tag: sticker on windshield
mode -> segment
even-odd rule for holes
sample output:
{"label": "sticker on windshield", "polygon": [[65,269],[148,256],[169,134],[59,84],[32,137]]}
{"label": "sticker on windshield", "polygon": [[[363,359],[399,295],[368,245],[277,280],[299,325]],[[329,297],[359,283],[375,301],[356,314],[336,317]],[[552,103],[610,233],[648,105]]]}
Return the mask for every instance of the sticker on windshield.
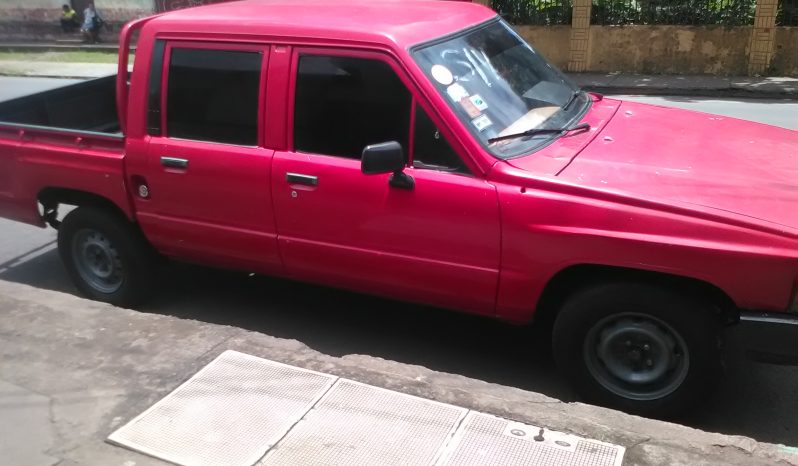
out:
{"label": "sticker on windshield", "polygon": [[478,131],[482,131],[492,125],[492,121],[488,117],[487,115],[481,115],[476,118],[472,120],[472,124],[475,126]]}
{"label": "sticker on windshield", "polygon": [[459,102],[470,118],[474,118],[479,117],[481,113],[479,109],[473,104],[472,100],[468,97],[464,97]]}
{"label": "sticker on windshield", "polygon": [[487,103],[483,100],[479,94],[475,94],[470,97],[470,101],[479,111],[483,111],[487,109],[488,107]]}
{"label": "sticker on windshield", "polygon": [[448,68],[442,65],[436,64],[431,69],[431,74],[434,79],[439,83],[445,86],[451,85],[454,80],[453,74],[451,72]]}
{"label": "sticker on windshield", "polygon": [[458,102],[462,99],[469,96],[469,95],[465,88],[461,84],[455,83],[447,88],[447,93],[454,102]]}

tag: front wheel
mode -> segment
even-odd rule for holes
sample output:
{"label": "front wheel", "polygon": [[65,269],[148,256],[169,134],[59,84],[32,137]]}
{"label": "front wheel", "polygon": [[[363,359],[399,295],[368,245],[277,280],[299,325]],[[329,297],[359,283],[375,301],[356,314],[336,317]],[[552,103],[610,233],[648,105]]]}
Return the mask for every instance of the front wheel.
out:
{"label": "front wheel", "polygon": [[59,253],[68,273],[81,293],[92,299],[126,307],[133,307],[144,301],[149,295],[153,287],[153,279],[157,265],[156,255],[139,231],[125,218],[106,209],[94,207],[79,207],[68,214],[59,227],[58,242]]}
{"label": "front wheel", "polygon": [[721,326],[707,305],[701,301],[655,285],[631,283],[613,283],[590,287],[575,293],[565,304],[556,318],[553,334],[554,355],[562,372],[569,378],[580,395],[589,401],[633,413],[661,417],[675,417],[706,396],[722,374]]}

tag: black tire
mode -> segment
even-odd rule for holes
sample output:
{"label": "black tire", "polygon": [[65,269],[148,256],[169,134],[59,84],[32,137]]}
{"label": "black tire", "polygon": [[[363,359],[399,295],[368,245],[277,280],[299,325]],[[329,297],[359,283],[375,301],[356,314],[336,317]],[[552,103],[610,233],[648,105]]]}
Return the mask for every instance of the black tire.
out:
{"label": "black tire", "polygon": [[81,293],[89,298],[119,306],[132,308],[142,303],[151,295],[158,266],[158,256],[138,229],[129,221],[121,215],[101,207],[86,206],[75,209],[65,217],[59,228],[58,239],[59,253],[69,275]]}
{"label": "black tire", "polygon": [[589,402],[639,415],[663,418],[679,417],[710,393],[723,374],[722,327],[708,302],[673,291],[667,287],[640,283],[606,283],[579,290],[567,300],[557,316],[553,330],[553,352],[559,369],[568,378],[579,395]]}

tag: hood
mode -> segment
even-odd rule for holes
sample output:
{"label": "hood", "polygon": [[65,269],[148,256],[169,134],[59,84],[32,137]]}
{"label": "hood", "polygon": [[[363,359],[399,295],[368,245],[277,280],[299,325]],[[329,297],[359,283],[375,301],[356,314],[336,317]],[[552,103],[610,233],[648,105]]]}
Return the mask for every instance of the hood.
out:
{"label": "hood", "polygon": [[581,151],[556,177],[571,183],[653,200],[691,204],[741,215],[792,228],[798,228],[798,131],[697,112],[635,103],[623,102],[616,114],[591,143]]}

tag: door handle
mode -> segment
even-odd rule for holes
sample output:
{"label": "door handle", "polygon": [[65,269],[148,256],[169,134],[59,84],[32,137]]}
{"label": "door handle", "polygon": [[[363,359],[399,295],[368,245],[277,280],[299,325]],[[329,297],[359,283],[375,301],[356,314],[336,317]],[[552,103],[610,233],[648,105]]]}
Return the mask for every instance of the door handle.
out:
{"label": "door handle", "polygon": [[315,176],[287,172],[286,175],[286,179],[289,184],[297,184],[311,186],[318,186],[318,178]]}
{"label": "door handle", "polygon": [[187,169],[189,162],[187,159],[161,156],[160,160],[162,166],[169,168]]}

